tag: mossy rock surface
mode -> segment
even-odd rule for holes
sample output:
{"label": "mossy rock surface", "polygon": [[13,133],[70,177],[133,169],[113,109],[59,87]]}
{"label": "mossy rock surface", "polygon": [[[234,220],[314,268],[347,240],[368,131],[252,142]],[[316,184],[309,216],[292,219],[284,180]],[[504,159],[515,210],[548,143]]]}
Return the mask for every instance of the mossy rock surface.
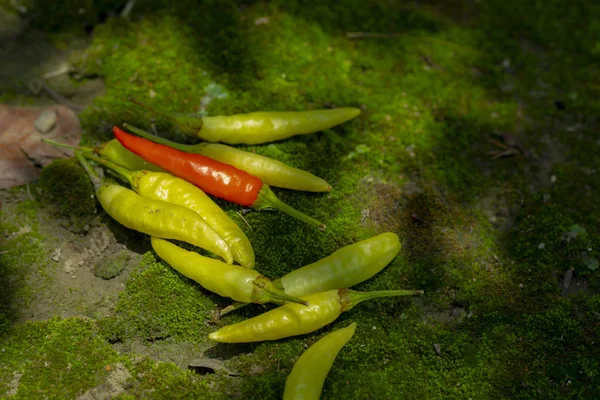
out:
{"label": "mossy rock surface", "polygon": [[41,203],[55,208],[57,215],[65,218],[70,229],[75,232],[79,232],[89,227],[96,214],[96,204],[93,187],[89,178],[85,172],[74,158],[56,160],[42,170],[38,187],[39,198]]}
{"label": "mossy rock surface", "polygon": [[[600,391],[600,289],[598,147],[600,10],[595,2],[501,0],[444,2],[300,1],[138,1],[124,18],[125,1],[26,3],[31,28],[39,30],[55,45],[65,49],[73,41],[90,40],[89,47],[71,54],[73,80],[103,79],[107,90],[79,114],[84,133],[81,143],[93,146],[111,138],[110,127],[126,122],[181,141],[194,142],[168,120],[128,103],[129,96],[169,112],[216,115],[266,110],[305,110],[344,106],[361,107],[361,117],[327,131],[264,145],[237,146],[309,171],[327,180],[334,187],[330,193],[302,193],[273,189],[283,201],[328,224],[324,233],[278,212],[250,212],[222,201],[216,202],[244,229],[254,247],[258,271],[272,279],[326,256],[341,247],[386,231],[397,232],[403,245],[400,254],[378,275],[354,288],[358,290],[423,289],[426,295],[418,299],[384,299],[363,303],[316,333],[273,342],[233,345],[211,343],[206,335],[219,327],[257,315],[272,306],[250,306],[215,321],[214,311],[230,303],[177,273],[153,254],[147,237],[119,226],[96,205],[90,181],[74,160],[59,160],[44,169],[39,183],[1,192],[0,235],[0,347],[0,396],[54,398],[109,394],[118,398],[281,398],[287,375],[304,350],[327,333],[357,321],[356,334],[339,355],[325,383],[322,399],[569,399],[595,399]],[[122,273],[109,280],[94,277],[94,267],[112,256],[105,250],[134,257]],[[4,101],[22,105],[37,101],[22,82],[13,83],[0,97]],[[223,360],[224,370],[197,376],[187,366],[204,358]],[[65,260],[51,258],[65,245],[79,261],[65,273]],[[0,2],[0,7],[15,15],[13,2]],[[83,309],[78,303],[92,297]]]}

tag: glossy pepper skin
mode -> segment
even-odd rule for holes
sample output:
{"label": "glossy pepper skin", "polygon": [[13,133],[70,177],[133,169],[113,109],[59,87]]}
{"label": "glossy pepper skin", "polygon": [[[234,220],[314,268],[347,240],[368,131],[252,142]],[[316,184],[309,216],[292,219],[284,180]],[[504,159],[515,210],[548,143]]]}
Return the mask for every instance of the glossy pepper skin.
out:
{"label": "glossy pepper skin", "polygon": [[122,179],[126,180],[137,193],[144,198],[165,201],[171,204],[182,206],[196,212],[228,245],[234,260],[244,267],[252,269],[255,264],[255,255],[249,240],[241,228],[208,196],[196,186],[184,180],[164,172],[136,171],[130,171],[86,152],[84,156],[97,162],[119,175]]}
{"label": "glossy pepper skin", "polygon": [[192,145],[179,144],[154,135],[126,123],[122,126],[140,137],[190,153],[196,153],[235,167],[257,177],[270,186],[302,191],[317,192],[331,191],[331,186],[324,180],[306,171],[291,167],[279,161],[263,156],[221,144],[203,142]]}
{"label": "glossy pepper skin", "polygon": [[370,278],[378,273],[395,258],[401,248],[399,238],[395,233],[387,232],[359,242],[341,248],[330,255],[316,262],[290,272],[276,281],[289,295],[301,296],[337,288],[349,288]]}
{"label": "glossy pepper skin", "polygon": [[199,137],[205,141],[212,142],[221,142],[231,144],[260,144],[285,139],[297,135],[309,134],[325,130],[345,122],[358,116],[362,112],[357,108],[341,108],[305,111],[261,112],[255,112],[225,116],[189,116],[164,113],[143,104],[134,99],[129,99],[134,103],[173,120],[179,127],[183,133]]}
{"label": "glossy pepper skin", "polygon": [[[339,249],[330,255],[316,262],[295,270],[274,281],[275,285],[286,293],[295,296],[303,296],[323,291],[340,288],[349,288],[370,278],[378,273],[395,258],[401,248],[399,238],[395,233],[387,232],[355,243]],[[245,304],[237,303],[224,308],[219,315],[224,315],[236,309],[241,308]]]}
{"label": "glossy pepper skin", "polygon": [[208,290],[224,297],[229,297],[239,301],[252,302],[260,304],[275,300],[282,301],[292,301],[302,304],[306,304],[303,300],[286,295],[274,286],[271,281],[256,271],[233,265],[229,265],[217,260],[199,255],[181,248],[163,239],[151,237],[152,246],[157,255],[172,267],[183,275],[195,281]]}
{"label": "glossy pepper skin", "polygon": [[334,363],[335,359],[340,351],[350,340],[353,336],[356,328],[356,323],[352,322],[349,326],[335,331],[327,335],[315,343],[304,352],[296,362],[290,374],[287,378],[283,398],[283,400],[319,400],[325,380]]}
{"label": "glossy pepper skin", "polygon": [[324,230],[325,225],[283,203],[273,194],[268,185],[264,185],[258,178],[227,164],[222,163],[201,155],[188,153],[139,137],[128,134],[118,127],[114,127],[113,132],[115,136],[124,147],[140,156],[145,160],[161,167],[173,174],[194,184],[207,193],[234,203],[259,210],[264,209],[275,208],[303,221]]}
{"label": "glossy pepper skin", "polygon": [[310,333],[315,331],[337,319],[341,313],[349,310],[363,301],[381,297],[420,295],[423,291],[407,290],[361,292],[345,289],[334,289],[301,297],[310,305],[304,306],[293,303],[289,303],[255,317],[230,325],[223,327],[209,335],[209,339],[219,342],[228,343],[242,343],[275,340]]}
{"label": "glossy pepper skin", "polygon": [[228,245],[200,216],[193,211],[183,207],[158,200],[145,199],[133,191],[104,179],[100,180],[84,159],[81,152],[76,152],[76,157],[89,174],[95,188],[97,198],[105,211],[115,220],[126,227],[149,235],[169,239],[181,240],[209,251],[221,257],[228,263],[233,263],[233,258]]}

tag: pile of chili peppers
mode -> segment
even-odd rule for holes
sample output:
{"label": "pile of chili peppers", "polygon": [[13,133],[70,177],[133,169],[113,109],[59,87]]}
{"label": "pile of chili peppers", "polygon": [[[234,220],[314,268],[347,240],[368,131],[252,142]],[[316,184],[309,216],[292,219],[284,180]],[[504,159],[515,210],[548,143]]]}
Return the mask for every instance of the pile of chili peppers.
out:
{"label": "pile of chili peppers", "polygon": [[[251,303],[278,303],[279,307],[252,318],[219,329],[208,335],[211,340],[228,343],[274,340],[313,332],[336,320],[339,315],[366,300],[390,296],[407,296],[423,294],[418,290],[400,290],[361,292],[347,289],[374,276],[396,257],[401,247],[398,236],[390,231],[342,248],[329,256],[272,281],[255,270],[255,255],[250,241],[243,231],[209,196],[214,196],[242,206],[259,210],[275,208],[324,231],[324,224],[280,201],[269,187],[274,186],[295,190],[318,192],[331,191],[331,186],[321,178],[272,159],[213,142],[259,144],[326,129],[360,115],[359,109],[341,108],[301,112],[262,112],[229,116],[199,117],[168,115],[184,132],[202,138],[205,142],[195,145],[184,145],[161,138],[128,124],[123,125],[131,134],[118,127],[113,128],[115,139],[97,148],[75,148],[75,156],[90,176],[98,200],[107,214],[126,227],[150,235],[152,247],[156,254],[174,269],[209,290],[237,301],[219,312],[223,315]],[[299,358],[286,382],[284,399],[318,399],[325,379],[338,353],[354,334],[356,322],[347,327],[328,334],[312,346]],[[188,243],[214,254],[224,261],[183,249],[168,239]],[[129,184],[129,189],[93,169],[89,161],[96,163],[118,179]],[[59,146],[69,146],[49,140],[44,141]]]}

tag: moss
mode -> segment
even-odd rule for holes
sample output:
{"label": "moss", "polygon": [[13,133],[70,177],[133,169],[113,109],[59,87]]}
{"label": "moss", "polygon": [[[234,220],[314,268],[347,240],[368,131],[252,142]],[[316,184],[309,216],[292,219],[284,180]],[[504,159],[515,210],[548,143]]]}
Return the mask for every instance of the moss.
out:
{"label": "moss", "polygon": [[113,278],[121,273],[125,267],[129,260],[129,256],[126,252],[121,252],[114,256],[110,257],[104,259],[94,267],[94,275],[100,277],[104,279],[109,279]]}
{"label": "moss", "polygon": [[15,392],[14,398],[51,397],[75,397],[102,382],[107,374],[105,366],[118,360],[118,356],[98,335],[94,325],[91,321],[78,318],[64,319],[54,318],[48,321],[18,325],[8,332],[2,345],[0,376],[0,387],[4,393],[11,389]]}
{"label": "moss", "polygon": [[130,275],[127,285],[126,291],[121,294],[115,308],[115,315],[101,322],[101,331],[110,341],[122,341],[136,337],[140,337],[146,340],[157,340],[168,337],[196,342],[204,338],[200,335],[208,331],[203,321],[208,320],[214,304],[206,294],[195,285],[163,263],[156,260],[155,255],[146,252],[139,265]]}
{"label": "moss", "polygon": [[[4,206],[0,214],[0,284],[5,288],[0,295],[0,325],[7,326],[23,317],[23,308],[27,307],[37,294],[37,290],[42,290],[52,277],[51,271],[48,267],[46,238],[38,233],[40,205],[37,201],[30,199],[23,199],[17,203]],[[12,190],[17,198],[29,197],[31,192],[27,186]]]}
{"label": "moss", "polygon": [[[299,110],[352,105],[364,109],[361,117],[328,131],[265,145],[240,147],[310,171],[330,181],[335,190],[324,195],[275,190],[280,199],[328,224],[323,234],[278,212],[241,212],[239,206],[218,202],[246,231],[256,251],[258,270],[272,279],[330,254],[338,248],[387,229],[399,233],[403,251],[382,273],[357,287],[361,290],[420,288],[427,292],[423,300],[389,299],[365,303],[316,333],[277,342],[235,346],[219,345],[207,351],[241,373],[240,378],[194,376],[169,364],[123,356],[135,378],[121,397],[208,397],[207,387],[227,397],[280,398],[287,374],[303,349],[328,332],[357,320],[358,332],[340,354],[326,382],[322,398],[573,398],[593,398],[598,391],[598,295],[598,230],[596,132],[598,7],[585,0],[566,10],[560,2],[506,1],[401,3],[357,0],[344,2],[316,1],[309,8],[303,2],[138,2],[129,19],[115,18],[121,8],[110,1],[85,6],[85,17],[71,18],[78,10],[68,2],[48,19],[44,29],[72,32],[96,21],[92,45],[74,60],[81,76],[101,75],[106,81],[106,93],[80,114],[85,142],[95,144],[110,137],[109,127],[126,121],[144,128],[153,123],[163,135],[189,142],[171,123],[125,101],[130,95],[169,112],[227,114],[260,110]],[[213,308],[228,301],[203,290],[147,253],[130,277],[111,317],[100,320],[101,348],[114,341],[171,339],[190,342],[202,349],[211,346],[204,335],[215,327],[208,322]],[[31,200],[20,209],[21,220],[3,219],[3,228],[10,235],[28,223],[34,232],[8,239],[4,248],[29,255],[22,260],[9,253],[0,255],[13,301],[26,289],[20,274],[27,261],[39,264],[43,248],[33,226],[40,208]],[[72,163],[43,172],[41,203],[63,207],[65,215],[93,215],[93,202],[88,202],[87,191],[64,186],[84,179]],[[509,132],[521,138],[532,155],[490,159],[492,132]],[[225,317],[217,324],[228,324],[262,312],[265,307],[251,306]],[[562,288],[564,274],[572,268],[574,282],[586,288],[586,294],[573,295]],[[383,32],[382,37],[350,38],[346,32]],[[126,232],[117,238],[130,244],[142,236]],[[0,329],[10,330],[10,320],[0,315]],[[222,87],[227,97],[213,96],[214,85]],[[30,375],[46,379],[47,375],[28,369]],[[80,335],[95,336],[93,329]]]}
{"label": "moss", "polygon": [[60,159],[55,161],[43,169],[41,173],[39,185],[39,198],[42,203],[55,207],[58,215],[62,216],[68,219],[70,228],[75,232],[79,232],[92,221],[96,212],[94,192],[89,178],[85,172],[74,158],[68,159]]}
{"label": "moss", "polygon": [[177,366],[171,363],[158,363],[146,358],[136,364],[132,372],[137,378],[125,392],[116,398],[121,399],[134,399],[138,398],[159,399],[178,399],[185,398],[218,400],[226,398],[219,392],[210,387],[206,379],[196,376],[189,371],[183,371]]}

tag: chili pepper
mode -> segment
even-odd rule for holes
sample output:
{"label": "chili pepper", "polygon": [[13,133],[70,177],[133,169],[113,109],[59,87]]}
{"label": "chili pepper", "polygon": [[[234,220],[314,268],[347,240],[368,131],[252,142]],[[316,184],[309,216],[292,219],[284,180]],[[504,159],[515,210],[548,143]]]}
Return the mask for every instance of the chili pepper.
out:
{"label": "chili pepper", "polygon": [[291,216],[324,230],[326,226],[315,219],[292,208],[277,198],[267,185],[257,178],[232,166],[211,159],[201,155],[188,153],[142,138],[131,135],[115,126],[113,130],[114,135],[124,147],[140,156],[145,160],[161,167],[173,174],[194,184],[206,192],[212,195],[234,203],[260,210],[274,208],[286,213]]}
{"label": "chili pepper", "polygon": [[265,183],[272,186],[295,190],[318,192],[330,191],[331,187],[326,181],[306,171],[291,167],[279,161],[260,155],[240,150],[227,145],[211,143],[200,143],[192,145],[180,144],[154,135],[126,123],[123,126],[140,137],[181,150],[185,152],[199,154],[235,167],[259,178]]}
{"label": "chili pepper", "polygon": [[283,400],[319,400],[325,380],[334,363],[336,357],[340,351],[349,341],[353,337],[357,324],[354,322],[348,326],[330,333],[315,343],[304,352],[296,362],[290,374],[287,378],[283,398]]}
{"label": "chili pepper", "polygon": [[362,112],[357,108],[339,108],[324,110],[273,112],[255,112],[225,116],[192,116],[177,114],[169,114],[155,109],[133,99],[128,99],[134,103],[171,120],[186,134],[199,137],[207,142],[222,142],[230,144],[260,144],[285,139],[297,135],[309,134],[325,130],[354,118]]}
{"label": "chili pepper", "polygon": [[[390,262],[394,259],[400,250],[401,246],[398,236],[394,233],[388,232],[355,243],[339,249],[330,255],[316,262],[293,271],[274,281],[275,285],[286,293],[295,296],[303,296],[332,289],[348,288],[364,281],[378,273]],[[235,303],[223,309],[219,315],[223,315],[247,305],[243,303]]]}
{"label": "chili pepper", "polygon": [[285,302],[292,302],[307,305],[306,301],[286,294],[276,288],[270,280],[254,270],[250,270],[239,266],[226,264],[218,260],[202,256],[194,252],[188,251],[160,238],[151,237],[152,246],[157,255],[172,267],[183,275],[197,282],[204,288],[221,296],[228,297],[239,301],[252,302],[261,304],[272,301]]}
{"label": "chili pepper", "polygon": [[69,145],[49,139],[42,138],[41,140],[46,143],[60,147],[65,147],[74,150],[80,150],[86,153],[93,153],[101,155],[114,164],[132,171],[139,171],[143,170],[157,172],[165,172],[163,169],[153,164],[146,161],[142,158],[123,147],[118,140],[113,139],[96,148],[80,147]]}
{"label": "chili pepper", "polygon": [[358,304],[366,300],[383,297],[416,295],[424,293],[419,290],[401,290],[362,292],[345,289],[335,289],[300,297],[309,303],[308,307],[292,303],[287,303],[277,308],[252,318],[231,325],[225,326],[216,331],[209,334],[209,339],[219,342],[230,343],[253,342],[279,339],[313,332],[334,321],[341,313],[349,310]]}
{"label": "chili pepper", "polygon": [[105,157],[110,161],[120,166],[133,171],[137,171],[144,170],[156,172],[165,172],[163,169],[153,164],[146,161],[142,158],[123,147],[118,140],[114,139],[95,149],[83,149],[88,151],[92,151]]}
{"label": "chili pepper", "polygon": [[126,180],[137,193],[142,197],[155,200],[161,200],[184,207],[196,212],[229,246],[234,260],[244,267],[252,269],[255,263],[255,256],[251,244],[241,228],[216,204],[202,190],[185,180],[175,177],[168,173],[144,171],[130,171],[91,154],[87,152],[84,156],[93,160],[108,168],[119,175],[122,179]]}
{"label": "chili pepper", "polygon": [[97,176],[91,167],[84,159],[81,151],[76,151],[75,155],[90,177],[94,186],[97,198],[105,211],[115,220],[126,227],[149,235],[163,238],[180,240],[202,248],[220,256],[228,263],[234,262],[228,244],[196,213],[184,207],[158,200],[146,199],[131,190]]}

